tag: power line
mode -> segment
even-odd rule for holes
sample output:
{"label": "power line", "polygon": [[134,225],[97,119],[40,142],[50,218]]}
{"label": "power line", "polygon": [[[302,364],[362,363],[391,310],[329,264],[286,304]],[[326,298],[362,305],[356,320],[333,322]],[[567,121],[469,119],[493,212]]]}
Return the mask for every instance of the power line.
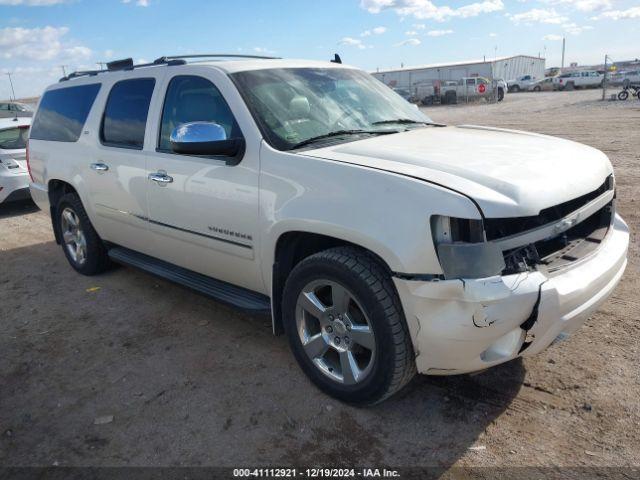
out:
{"label": "power line", "polygon": [[11,72],[6,72],[6,74],[9,78],[9,80],[13,97],[12,100],[15,101],[16,99],[15,93],[11,77]]}

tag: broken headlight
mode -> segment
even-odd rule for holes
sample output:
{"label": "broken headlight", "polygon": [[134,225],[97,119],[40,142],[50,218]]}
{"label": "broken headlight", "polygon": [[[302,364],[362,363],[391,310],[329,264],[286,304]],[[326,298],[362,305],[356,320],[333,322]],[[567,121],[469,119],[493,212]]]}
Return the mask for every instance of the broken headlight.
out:
{"label": "broken headlight", "polygon": [[467,219],[436,215],[431,217],[431,229],[434,243],[443,272],[446,279],[459,278],[481,278],[498,275],[504,270],[505,266],[503,255],[501,250],[496,244],[486,241],[482,219]]}

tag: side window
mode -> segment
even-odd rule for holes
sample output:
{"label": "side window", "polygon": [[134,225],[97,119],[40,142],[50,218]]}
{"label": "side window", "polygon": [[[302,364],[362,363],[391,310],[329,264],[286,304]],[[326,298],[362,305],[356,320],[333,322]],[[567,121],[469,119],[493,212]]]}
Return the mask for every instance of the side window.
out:
{"label": "side window", "polygon": [[9,104],[3,103],[1,104],[0,105],[0,110],[4,111],[8,111],[9,109]]}
{"label": "side window", "polygon": [[466,85],[475,85],[475,79],[473,78],[468,78],[466,81]]}
{"label": "side window", "polygon": [[143,148],[147,117],[150,103],[156,79],[150,78],[141,78],[119,81],[112,87],[105,108],[101,130],[101,139],[104,144],[111,146],[138,149]]}
{"label": "side window", "polygon": [[186,123],[200,121],[217,123],[225,129],[228,138],[237,138],[242,136],[240,130],[230,109],[219,90],[208,80],[202,77],[194,76],[176,76],[170,81],[167,90],[162,115],[160,135],[158,145],[158,151],[170,151],[170,136],[173,130],[180,125]]}
{"label": "side window", "polygon": [[101,84],[84,85],[50,90],[45,93],[35,116],[31,130],[30,138],[41,140],[71,142],[77,141],[100,88]]}

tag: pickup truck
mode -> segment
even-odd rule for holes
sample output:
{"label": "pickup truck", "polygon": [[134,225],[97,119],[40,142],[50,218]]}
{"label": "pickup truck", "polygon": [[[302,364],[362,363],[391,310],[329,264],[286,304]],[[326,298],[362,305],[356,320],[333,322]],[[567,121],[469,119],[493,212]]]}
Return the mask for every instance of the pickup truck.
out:
{"label": "pickup truck", "polygon": [[571,90],[579,88],[594,88],[601,87],[604,80],[604,72],[593,70],[588,71],[580,71],[564,73],[554,78],[554,82],[558,90]]}
{"label": "pickup truck", "polygon": [[507,82],[509,92],[514,92],[527,91],[530,85],[538,79],[534,76],[530,75],[524,75],[515,79],[509,80]]}

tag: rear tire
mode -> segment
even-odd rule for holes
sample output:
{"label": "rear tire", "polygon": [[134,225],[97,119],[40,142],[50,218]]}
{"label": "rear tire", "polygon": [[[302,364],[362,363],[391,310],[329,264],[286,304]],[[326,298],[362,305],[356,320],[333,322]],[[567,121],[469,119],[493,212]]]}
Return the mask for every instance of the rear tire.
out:
{"label": "rear tire", "polygon": [[519,85],[514,85],[512,88],[512,90],[515,94],[516,93],[520,92],[520,88]]}
{"label": "rear tire", "polygon": [[60,198],[55,212],[56,218],[56,224],[64,253],[72,267],[81,274],[89,276],[98,274],[104,271],[109,267],[110,263],[106,248],[91,223],[78,195],[74,193],[69,193]]}
{"label": "rear tire", "polygon": [[617,96],[618,100],[624,101],[628,99],[629,94],[627,90],[622,90],[624,91],[619,92]]}
{"label": "rear tire", "polygon": [[538,92],[542,91],[541,90],[541,87],[539,86],[535,86],[537,87],[534,87],[533,91]]}
{"label": "rear tire", "polygon": [[388,272],[373,255],[354,247],[337,247],[313,255],[303,260],[293,269],[286,282],[283,298],[283,323],[293,354],[304,372],[320,390],[342,401],[358,405],[370,405],[380,402],[397,392],[412,379],[416,371],[413,349],[399,298]]}
{"label": "rear tire", "polygon": [[453,91],[447,91],[445,95],[446,104],[448,104],[452,105],[457,104],[457,93]]}

